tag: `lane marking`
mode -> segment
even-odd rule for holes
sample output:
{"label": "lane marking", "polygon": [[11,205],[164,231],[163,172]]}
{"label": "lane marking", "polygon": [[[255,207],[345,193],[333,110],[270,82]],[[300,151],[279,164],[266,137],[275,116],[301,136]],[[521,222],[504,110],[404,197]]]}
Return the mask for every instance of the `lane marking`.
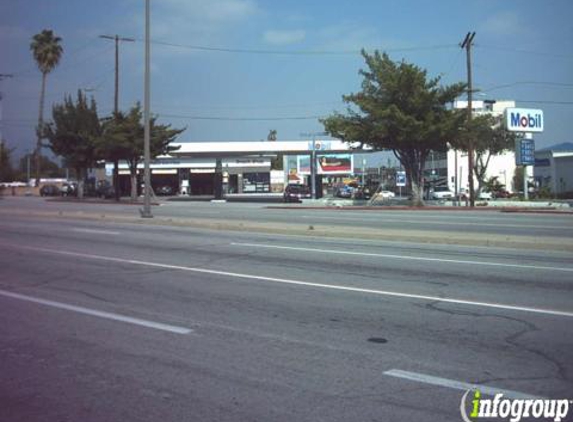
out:
{"label": "lane marking", "polygon": [[165,324],[122,315],[68,304],[39,298],[3,290],[0,290],[0,296],[31,302],[56,308],[96,317],[122,322],[169,332],[179,334],[190,334],[193,330],[188,328]]}
{"label": "lane marking", "polygon": [[105,230],[98,229],[78,228],[71,228],[71,231],[82,233],[94,234],[115,235],[120,235],[120,232]]}
{"label": "lane marking", "polygon": [[505,397],[513,399],[541,399],[544,397],[535,396],[511,390],[501,389],[484,385],[468,383],[419,373],[400,370],[396,369],[392,369],[382,373],[385,375],[422,383],[454,389],[463,391],[472,390],[478,390],[483,394],[494,396],[497,394],[502,393]]}
{"label": "lane marking", "polygon": [[500,304],[434,296],[379,290],[354,287],[339,285],[334,285],[254,275],[213,270],[203,268],[189,267],[142,261],[66,251],[46,249],[28,246],[17,245],[11,245],[12,248],[17,248],[65,256],[71,256],[102,261],[151,267],[222,276],[253,280],[259,280],[283,284],[309,287],[340,291],[410,299],[420,300],[434,302],[438,302],[505,310],[525,312],[537,314],[567,317],[573,317],[573,312],[513,305]]}
{"label": "lane marking", "polygon": [[[361,215],[360,220],[376,221],[382,223],[401,223],[430,225],[442,225],[451,226],[455,225],[460,226],[483,226],[496,227],[519,228],[539,229],[558,230],[566,230],[571,229],[568,227],[560,227],[536,225],[531,225],[527,224],[523,225],[519,224],[504,224],[472,222],[441,221],[434,221],[430,222],[421,220],[412,220],[380,218],[365,218]],[[358,218],[331,216],[317,216],[303,215],[302,218],[309,219],[335,220],[352,221],[356,222]]]}
{"label": "lane marking", "polygon": [[274,249],[289,250],[305,252],[311,252],[325,254],[331,254],[361,256],[385,258],[407,260],[433,262],[448,263],[468,265],[475,265],[501,267],[556,271],[569,272],[573,272],[573,268],[539,266],[515,264],[504,263],[486,262],[462,260],[422,257],[414,257],[398,255],[362,252],[344,251],[329,249],[322,249],[298,247],[285,246],[250,243],[232,242],[230,246],[242,246],[258,248]]}

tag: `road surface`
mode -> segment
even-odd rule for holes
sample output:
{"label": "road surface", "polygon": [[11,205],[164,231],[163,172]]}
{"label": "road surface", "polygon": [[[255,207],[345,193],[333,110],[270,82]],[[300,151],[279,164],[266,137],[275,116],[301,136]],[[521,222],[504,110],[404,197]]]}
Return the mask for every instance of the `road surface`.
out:
{"label": "road surface", "polygon": [[[53,421],[296,421],[380,421],[399,420],[460,421],[460,398],[477,383],[483,391],[499,391],[510,397],[573,398],[573,257],[570,251],[554,249],[485,247],[459,244],[416,242],[229,230],[79,218],[58,218],[40,213],[53,205],[36,199],[28,202],[7,200],[0,201],[0,304],[2,321],[0,325],[0,420]],[[393,213],[394,223],[373,221],[372,214],[356,214],[358,222],[366,227],[408,225],[407,221],[466,222],[487,234],[497,224],[511,225],[534,224],[542,237],[561,239],[573,221],[568,217],[477,214],[443,214]],[[334,211],[270,210],[258,205],[189,204],[154,208],[154,213],[168,218],[198,217],[246,222],[260,220],[266,224],[308,223],[313,224],[321,217],[339,217]],[[86,205],[56,204],[63,213],[91,212]],[[135,209],[107,206],[97,211],[122,215]],[[352,221],[332,220],[339,230],[353,230]],[[450,225],[451,234],[463,232],[466,226]]]}

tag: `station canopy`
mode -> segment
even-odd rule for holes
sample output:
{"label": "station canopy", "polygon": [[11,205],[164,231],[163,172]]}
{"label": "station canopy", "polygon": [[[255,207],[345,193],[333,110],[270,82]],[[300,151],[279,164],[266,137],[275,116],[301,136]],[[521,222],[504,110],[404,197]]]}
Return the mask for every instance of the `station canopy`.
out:
{"label": "station canopy", "polygon": [[179,146],[179,149],[170,153],[171,157],[195,157],[199,156],[210,157],[248,156],[257,155],[261,156],[268,155],[284,154],[289,155],[305,155],[310,154],[313,150],[317,153],[324,154],[333,153],[365,153],[372,152],[371,149],[364,148],[364,149],[359,148],[359,143],[351,144],[338,140],[305,140],[301,141],[252,141],[230,142],[190,142],[172,143],[171,146]]}

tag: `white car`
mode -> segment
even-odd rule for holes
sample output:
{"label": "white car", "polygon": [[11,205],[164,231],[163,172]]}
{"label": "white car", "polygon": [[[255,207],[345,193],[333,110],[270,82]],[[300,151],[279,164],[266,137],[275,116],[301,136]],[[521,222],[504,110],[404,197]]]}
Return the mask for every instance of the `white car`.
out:
{"label": "white car", "polygon": [[483,192],[479,192],[479,193],[477,196],[478,199],[481,200],[490,200],[492,199],[492,195],[490,192],[486,192],[482,191]]}
{"label": "white car", "polygon": [[388,190],[380,190],[374,194],[374,198],[389,199],[393,199],[396,195],[392,192]]}
{"label": "white car", "polygon": [[437,200],[453,199],[454,195],[449,189],[447,186],[441,186],[439,187],[435,187],[430,193],[430,199]]}

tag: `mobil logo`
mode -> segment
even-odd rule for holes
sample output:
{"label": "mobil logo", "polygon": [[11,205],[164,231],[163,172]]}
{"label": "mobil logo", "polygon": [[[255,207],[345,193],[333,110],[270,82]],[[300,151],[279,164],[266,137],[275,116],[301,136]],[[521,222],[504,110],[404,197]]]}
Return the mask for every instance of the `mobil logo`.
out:
{"label": "mobil logo", "polygon": [[507,130],[517,132],[543,132],[544,125],[543,116],[543,111],[539,109],[508,108],[505,112],[506,114],[506,126]]}

